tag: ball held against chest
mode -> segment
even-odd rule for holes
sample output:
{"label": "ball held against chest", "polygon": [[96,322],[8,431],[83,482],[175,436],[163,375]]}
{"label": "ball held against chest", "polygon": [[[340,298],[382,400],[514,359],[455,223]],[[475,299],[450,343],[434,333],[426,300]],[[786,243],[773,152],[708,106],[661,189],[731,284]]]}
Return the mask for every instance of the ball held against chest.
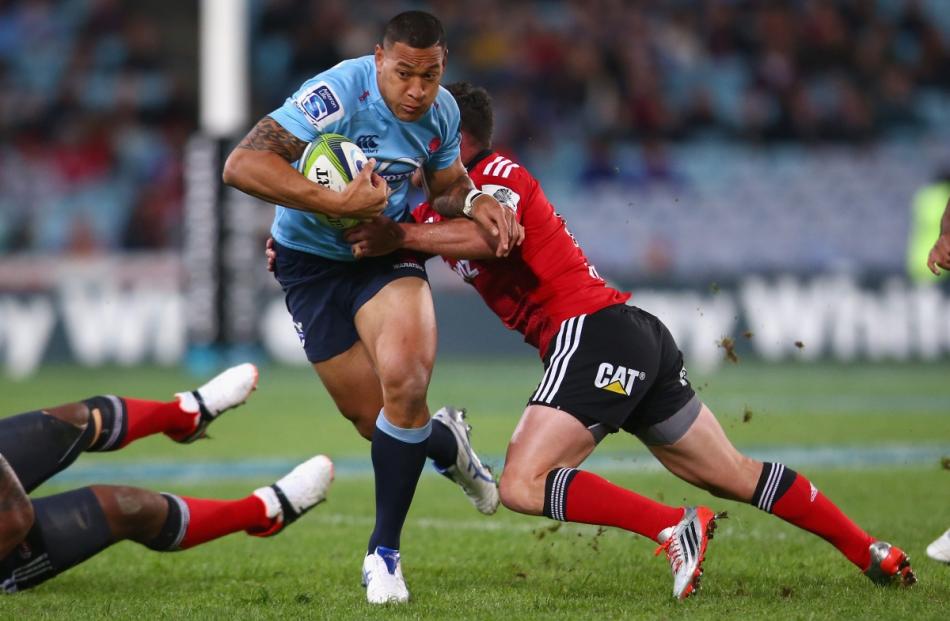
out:
{"label": "ball held against chest", "polygon": [[[309,144],[298,162],[298,170],[310,180],[336,192],[343,191],[345,187],[359,172],[366,163],[367,158],[360,148],[347,137],[337,134],[323,134]],[[344,230],[359,224],[358,218],[334,217],[315,213],[316,218],[326,225],[335,229]]]}

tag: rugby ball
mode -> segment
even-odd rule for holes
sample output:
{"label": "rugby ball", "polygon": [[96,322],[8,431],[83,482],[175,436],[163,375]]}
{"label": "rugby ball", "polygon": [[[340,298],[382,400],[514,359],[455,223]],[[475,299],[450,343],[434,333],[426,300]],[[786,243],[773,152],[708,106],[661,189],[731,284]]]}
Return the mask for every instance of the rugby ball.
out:
{"label": "rugby ball", "polygon": [[[367,162],[366,156],[357,145],[344,136],[337,134],[324,134],[308,145],[298,162],[298,170],[310,180],[336,192],[342,192],[345,187],[358,173]],[[329,227],[340,230],[351,228],[359,223],[359,219],[333,217],[318,213],[313,213],[318,220]]]}

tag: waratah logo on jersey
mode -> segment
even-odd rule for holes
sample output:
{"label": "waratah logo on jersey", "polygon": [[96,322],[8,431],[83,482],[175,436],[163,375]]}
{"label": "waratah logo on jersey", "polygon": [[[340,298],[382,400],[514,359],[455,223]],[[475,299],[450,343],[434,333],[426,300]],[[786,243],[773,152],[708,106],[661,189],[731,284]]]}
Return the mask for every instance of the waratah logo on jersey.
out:
{"label": "waratah logo on jersey", "polygon": [[400,186],[409,180],[414,172],[422,165],[424,158],[412,158],[405,157],[392,160],[383,160],[379,162],[376,167],[376,173],[380,175],[384,180],[392,186],[393,191],[398,190]]}
{"label": "waratah logo on jersey", "polygon": [[608,362],[600,363],[594,382],[595,387],[625,396],[632,394],[633,387],[636,380],[644,381],[647,378],[645,372],[619,365],[616,366]]}
{"label": "waratah logo on jersey", "polygon": [[358,147],[365,152],[375,152],[379,146],[377,141],[380,136],[373,134],[365,135],[358,136],[355,142]]}
{"label": "waratah logo on jersey", "polygon": [[327,82],[320,82],[300,94],[295,101],[296,106],[300,109],[317,128],[321,128],[343,116],[343,105]]}

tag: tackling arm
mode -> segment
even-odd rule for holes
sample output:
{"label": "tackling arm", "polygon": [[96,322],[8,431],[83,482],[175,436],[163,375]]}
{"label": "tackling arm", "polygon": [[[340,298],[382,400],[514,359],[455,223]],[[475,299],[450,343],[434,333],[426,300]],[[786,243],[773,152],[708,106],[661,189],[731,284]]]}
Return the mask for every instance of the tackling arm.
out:
{"label": "tackling arm", "polygon": [[434,223],[421,224],[411,223],[397,223],[383,216],[379,216],[348,231],[344,237],[351,245],[354,255],[358,258],[384,255],[402,249],[454,259],[494,259],[497,238],[492,238],[477,224],[467,219],[455,219]]}
{"label": "tackling arm", "polygon": [[493,238],[498,239],[495,255],[500,257],[507,256],[512,248],[522,243],[524,232],[515,215],[512,211],[502,206],[491,196],[477,191],[460,160],[456,159],[454,163],[446,168],[434,171],[427,171],[425,179],[431,205],[436,212],[445,217],[454,218],[465,214],[466,202],[470,203],[470,217]]}
{"label": "tackling arm", "polygon": [[414,251],[456,259],[491,259],[495,257],[499,238],[490,236],[482,227],[467,219],[451,219],[443,222],[427,224],[402,223],[398,225],[404,234],[403,248]]}
{"label": "tackling arm", "polygon": [[385,206],[388,190],[382,180],[372,173],[373,161],[341,192],[335,192],[310,181],[296,170],[290,163],[300,158],[307,144],[290,133],[271,117],[263,117],[230,154],[224,166],[223,177],[224,183],[266,201],[308,212],[317,212],[332,216],[370,217],[380,212]]}

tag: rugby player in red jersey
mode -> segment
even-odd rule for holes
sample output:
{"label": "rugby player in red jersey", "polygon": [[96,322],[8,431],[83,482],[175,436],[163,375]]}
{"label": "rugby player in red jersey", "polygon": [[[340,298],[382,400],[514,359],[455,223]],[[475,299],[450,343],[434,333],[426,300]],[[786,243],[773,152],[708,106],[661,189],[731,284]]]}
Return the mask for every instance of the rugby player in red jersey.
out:
{"label": "rugby player in red jersey", "polygon": [[188,443],[205,436],[205,430],[220,415],[244,402],[257,385],[258,371],[251,363],[229,368],[196,390],[178,393],[173,401],[163,402],[102,395],[77,402],[0,419],[0,592],[13,593],[31,588],[92,557],[117,541],[132,540],[156,551],[184,550],[240,530],[256,536],[273,536],[325,498],[333,476],[333,465],[324,454],[302,463],[272,485],[258,489],[242,499],[220,500],[186,497],[127,486],[95,485],[31,500],[28,493],[72,464],[81,453],[119,450],[137,439],[162,432],[177,442]]}
{"label": "rugby player in red jersey", "polygon": [[605,435],[622,429],[636,435],[666,468],[684,480],[723,498],[749,503],[827,540],[875,582],[911,584],[916,581],[905,553],[897,547],[875,539],[852,522],[806,478],[782,464],[756,461],[735,450],[713,414],[690,388],[680,351],[666,327],[653,315],[625,303],[630,296],[607,286],[590,264],[535,180],[520,164],[491,149],[493,120],[490,98],[484,90],[463,82],[447,86],[459,104],[462,120],[461,156],[476,186],[513,210],[525,231],[523,244],[504,259],[495,259],[492,243],[463,212],[453,213],[437,202],[415,209],[416,224],[398,224],[380,217],[349,232],[355,256],[377,256],[399,248],[441,256],[476,290],[507,327],[523,333],[526,341],[540,350],[545,371],[512,436],[500,485],[501,502],[511,510],[560,520],[619,527],[653,539],[666,551],[674,578],[673,596],[684,599],[696,589],[707,542],[718,514],[705,507],[671,507],[619,487],[590,472],[577,468]]}

